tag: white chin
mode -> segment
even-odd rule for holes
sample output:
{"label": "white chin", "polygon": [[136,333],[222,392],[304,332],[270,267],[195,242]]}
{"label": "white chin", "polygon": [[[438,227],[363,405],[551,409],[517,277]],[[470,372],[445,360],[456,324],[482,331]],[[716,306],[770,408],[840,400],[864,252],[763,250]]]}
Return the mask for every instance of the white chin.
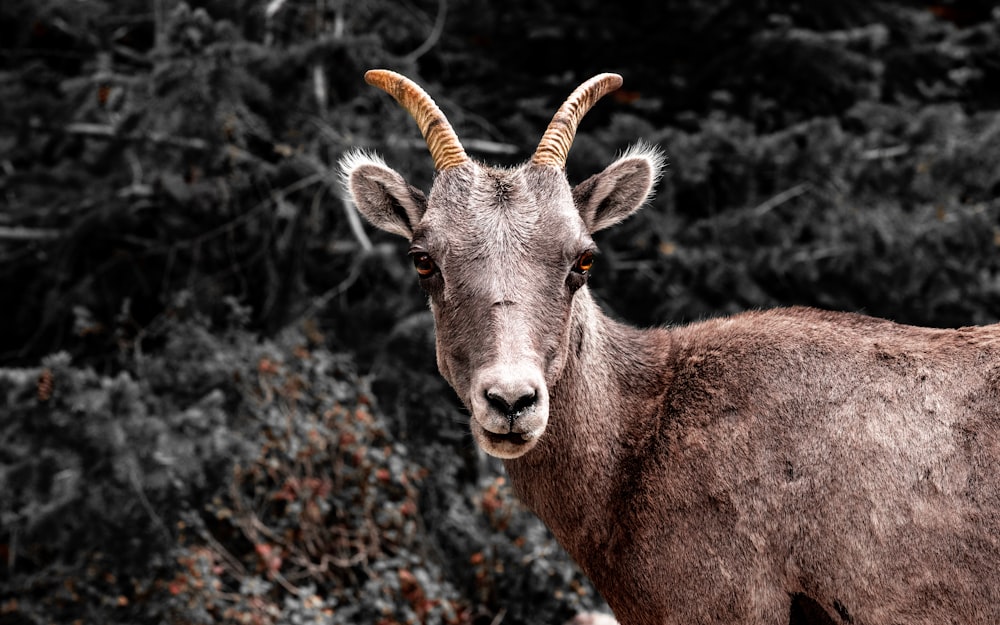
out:
{"label": "white chin", "polygon": [[516,458],[530,451],[537,443],[541,432],[518,433],[498,434],[489,432],[473,420],[471,427],[474,438],[481,449],[489,455],[502,459],[511,459]]}

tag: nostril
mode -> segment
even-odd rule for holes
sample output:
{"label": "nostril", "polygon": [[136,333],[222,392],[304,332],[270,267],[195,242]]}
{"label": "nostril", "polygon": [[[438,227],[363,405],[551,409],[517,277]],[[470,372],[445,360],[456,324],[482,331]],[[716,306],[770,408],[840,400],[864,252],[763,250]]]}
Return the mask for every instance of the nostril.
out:
{"label": "nostril", "polygon": [[512,398],[503,394],[499,390],[491,388],[485,392],[485,396],[489,404],[496,410],[507,417],[512,421],[519,417],[525,411],[534,405],[537,399],[537,392],[533,389],[516,397]]}
{"label": "nostril", "polygon": [[533,390],[519,397],[511,407],[511,413],[518,414],[530,408],[535,402],[537,398],[537,393]]}
{"label": "nostril", "polygon": [[485,397],[492,408],[503,414],[508,414],[510,407],[506,400],[496,392],[491,389],[485,392]]}

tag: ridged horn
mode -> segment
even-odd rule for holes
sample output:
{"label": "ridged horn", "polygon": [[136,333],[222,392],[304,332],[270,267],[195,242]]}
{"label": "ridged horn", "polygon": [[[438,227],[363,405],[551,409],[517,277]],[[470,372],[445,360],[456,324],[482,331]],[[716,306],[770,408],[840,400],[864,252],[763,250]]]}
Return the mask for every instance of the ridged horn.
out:
{"label": "ridged horn", "polygon": [[400,74],[388,70],[379,69],[366,72],[365,81],[391,95],[416,121],[430,151],[436,170],[441,171],[461,165],[470,160],[458,139],[456,134],[443,113],[426,92],[411,80]]}
{"label": "ridged horn", "polygon": [[593,77],[577,87],[557,111],[547,128],[531,160],[532,164],[549,165],[562,169],[565,165],[569,150],[574,140],[577,128],[582,118],[601,97],[621,87],[623,80],[619,74],[605,73]]}

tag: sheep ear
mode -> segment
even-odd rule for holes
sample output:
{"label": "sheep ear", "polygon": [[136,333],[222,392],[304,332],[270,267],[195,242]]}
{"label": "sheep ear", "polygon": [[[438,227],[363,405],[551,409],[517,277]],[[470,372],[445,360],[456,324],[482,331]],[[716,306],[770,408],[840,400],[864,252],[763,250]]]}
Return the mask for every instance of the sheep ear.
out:
{"label": "sheep ear", "polygon": [[378,157],[362,153],[354,153],[341,158],[340,165],[344,186],[361,214],[375,226],[385,231],[411,239],[415,228],[426,210],[426,198],[422,191],[406,183],[402,176],[388,166]]}
{"label": "sheep ear", "polygon": [[661,174],[665,161],[663,154],[655,147],[639,145],[632,148],[604,170],[581,183],[573,189],[574,201],[590,233],[596,232],[622,221],[640,208],[652,195],[654,186]]}

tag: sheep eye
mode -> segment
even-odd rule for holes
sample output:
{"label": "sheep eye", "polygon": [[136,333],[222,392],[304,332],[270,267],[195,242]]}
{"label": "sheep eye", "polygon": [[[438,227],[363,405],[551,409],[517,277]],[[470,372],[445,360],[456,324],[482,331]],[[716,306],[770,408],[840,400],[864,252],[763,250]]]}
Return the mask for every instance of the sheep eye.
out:
{"label": "sheep eye", "polygon": [[580,274],[588,274],[594,263],[594,254],[590,251],[585,251],[578,257],[573,266],[573,271]]}
{"label": "sheep eye", "polygon": [[412,261],[416,271],[420,277],[430,277],[437,269],[436,263],[433,260],[427,253],[414,253],[412,256]]}

